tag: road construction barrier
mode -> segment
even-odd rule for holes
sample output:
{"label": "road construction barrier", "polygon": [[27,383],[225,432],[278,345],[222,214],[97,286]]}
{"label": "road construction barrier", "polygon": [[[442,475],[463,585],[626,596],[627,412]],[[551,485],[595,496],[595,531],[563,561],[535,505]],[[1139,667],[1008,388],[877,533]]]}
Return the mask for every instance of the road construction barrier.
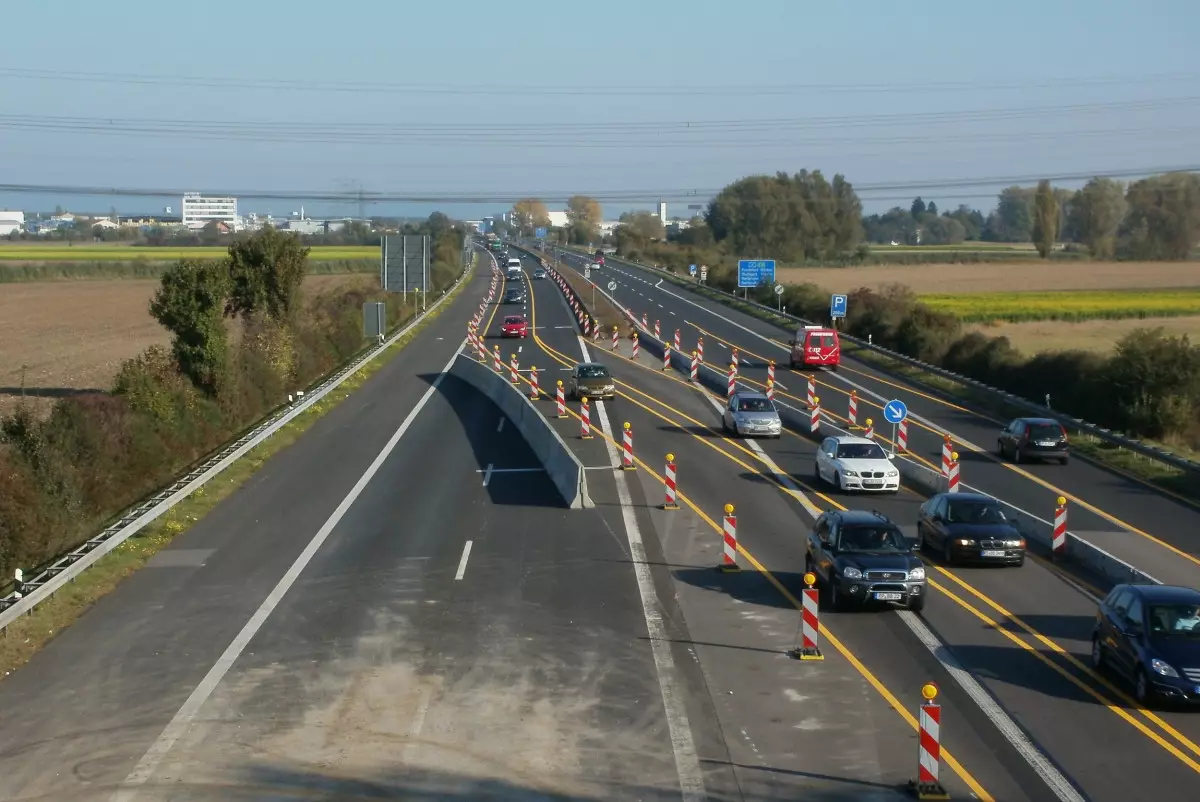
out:
{"label": "road construction barrier", "polygon": [[953,447],[950,435],[945,434],[942,448],[941,461],[943,474],[948,477],[950,474],[950,465],[953,460]]}
{"label": "road construction barrier", "polygon": [[700,362],[703,363],[704,361],[704,344],[703,337],[699,337],[697,341],[697,351]]}
{"label": "road construction barrier", "polygon": [[869,418],[866,420],[866,424],[864,432],[864,437],[868,439],[873,439],[874,437],[873,418]]}
{"label": "road construction barrier", "polygon": [[634,332],[632,336],[632,359],[637,360],[639,356],[639,340],[637,332]]}
{"label": "road construction barrier", "polygon": [[819,661],[825,659],[819,647],[819,590],[815,587],[816,577],[814,573],[808,571],[803,577],[806,587],[801,592],[801,621],[800,644],[793,647],[790,655],[796,659],[808,661]]}
{"label": "road construction barrier", "polygon": [[681,334],[679,329],[676,329],[674,333],[674,347],[677,351],[681,350]]}
{"label": "road construction barrier", "polygon": [[501,373],[503,368],[502,365],[502,359],[500,353],[499,346],[495,345],[493,350],[494,364],[494,369],[497,374]]}
{"label": "road construction barrier", "polygon": [[731,362],[728,374],[727,387],[727,398],[732,398],[736,390],[736,364],[732,363]]}
{"label": "road construction barrier", "polygon": [[675,455],[671,453],[666,455],[666,466],[664,474],[665,490],[665,501],[663,507],[664,510],[678,510],[679,506],[677,502],[677,485]]}
{"label": "road construction barrier", "polygon": [[648,329],[648,318],[646,313],[644,312],[642,316],[642,320],[641,323],[643,328]]}
{"label": "road construction barrier", "polygon": [[920,800],[947,800],[951,798],[939,781],[940,765],[940,730],[941,712],[940,705],[935,702],[938,692],[937,685],[931,682],[925,684],[921,690],[923,700],[919,712],[919,736],[917,778],[909,782],[909,790]]}
{"label": "road construction barrier", "polygon": [[538,374],[536,366],[531,366],[530,371],[530,396],[534,401],[539,400],[540,396],[540,393],[538,381]]}
{"label": "road construction barrier", "polygon": [[697,352],[693,350],[690,367],[690,374],[689,378],[692,383],[698,383],[699,359]]}
{"label": "road construction barrier", "polygon": [[601,327],[599,323],[593,320],[593,334],[592,332],[593,342],[598,344],[600,339],[601,333]]}
{"label": "road construction barrier", "polygon": [[736,370],[740,362],[739,353],[738,349],[736,347],[732,349],[731,361],[734,366]]}
{"label": "road construction barrier", "polygon": [[1052,540],[1052,556],[1057,557],[1065,556],[1066,550],[1067,510],[1065,497],[1059,496],[1056,500],[1057,507],[1055,511]]}
{"label": "road construction barrier", "polygon": [[855,428],[856,425],[858,400],[856,390],[852,390],[849,397],[848,414],[848,422],[851,428]]}
{"label": "road construction barrier", "polygon": [[774,360],[769,360],[767,368],[767,381],[768,385],[774,384],[775,378],[776,368]]}
{"label": "road construction barrier", "polygon": [[565,389],[562,381],[557,379],[556,386],[556,408],[557,416],[559,419],[568,417],[565,396]]}
{"label": "road construction barrier", "polygon": [[655,338],[661,340],[661,336],[660,321],[656,319],[654,326],[654,334]]}
{"label": "road construction barrier", "polygon": [[636,470],[633,453],[633,434],[630,422],[625,422],[623,426],[622,469],[629,471]]}
{"label": "road construction barrier", "polygon": [[615,353],[618,349],[619,345],[619,327],[616,325],[614,325],[612,331],[612,349]]}
{"label": "road construction barrier", "polygon": [[907,452],[908,429],[907,420],[901,420],[898,425],[896,447],[899,452]]}
{"label": "road construction barrier", "polygon": [[583,332],[585,337],[591,335],[591,322],[590,318],[583,320]]}
{"label": "road construction barrier", "polygon": [[724,508],[723,541],[722,561],[718,569],[727,572],[741,571],[736,559],[737,551],[737,529],[735,511],[733,504],[726,504]]}
{"label": "road construction barrier", "polygon": [[773,401],[775,393],[774,386],[774,379],[769,378],[767,382],[766,391],[766,396],[768,400]]}
{"label": "road construction barrier", "polygon": [[668,371],[671,367],[671,346],[668,344],[664,344],[663,363],[662,371]]}
{"label": "road construction barrier", "polygon": [[513,353],[510,360],[511,381],[514,385],[518,384],[520,380],[517,355]]}
{"label": "road construction barrier", "polygon": [[820,404],[819,397],[814,396],[812,399],[812,405],[810,411],[810,433],[815,434],[819,433],[820,417]]}
{"label": "road construction barrier", "polygon": [[590,413],[587,396],[581,398],[581,411],[580,415],[581,423],[581,439],[592,439],[593,436],[591,432]]}
{"label": "road construction barrier", "polygon": [[958,452],[953,452],[951,456],[951,460],[949,468],[948,479],[948,485],[947,492],[951,493],[955,493],[959,492],[959,486],[960,480],[959,475],[960,471],[959,458]]}
{"label": "road construction barrier", "polygon": [[816,395],[816,386],[814,378],[810,377],[807,382],[807,405],[810,407],[814,406]]}

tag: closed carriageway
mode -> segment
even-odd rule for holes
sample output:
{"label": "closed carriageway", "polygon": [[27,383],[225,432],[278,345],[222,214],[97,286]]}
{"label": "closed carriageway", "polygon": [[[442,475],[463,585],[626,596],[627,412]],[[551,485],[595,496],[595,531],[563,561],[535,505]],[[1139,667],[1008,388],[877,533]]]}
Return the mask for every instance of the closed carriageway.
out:
{"label": "closed carriageway", "polygon": [[[1095,606],[1085,587],[1082,591],[1044,563],[1028,562],[1022,569],[946,569],[930,560],[929,569],[935,588],[924,618],[953,654],[976,675],[1026,729],[1095,798],[1102,798],[1130,780],[1129,793],[1138,793],[1149,775],[1163,779],[1164,792],[1195,787],[1196,733],[1191,716],[1138,711],[1120,690],[1088,670],[1086,637]],[[645,366],[634,366],[627,358],[600,356],[621,380],[646,393],[626,392],[660,414],[675,417],[690,435],[682,438],[676,429],[671,444],[656,447],[664,421],[632,404],[627,407],[641,452],[671,448],[679,455],[681,491],[695,490],[697,481],[708,481],[716,489],[702,491],[718,511],[720,497],[746,492],[751,484],[785,500],[789,495],[760,474],[777,471],[790,477],[818,510],[840,505],[873,507],[904,524],[912,525],[921,498],[907,491],[894,498],[847,499],[819,485],[810,493],[813,443],[795,435],[746,447],[750,452],[764,451],[778,468],[769,467],[734,447],[722,447],[742,464],[710,447],[719,438],[717,410],[685,384],[659,375],[659,361],[644,358]],[[739,503],[746,544],[760,560],[799,587],[804,533],[812,522],[802,502],[791,500],[791,519],[768,518],[764,525],[750,524],[759,507]],[[860,652],[889,664],[899,655],[930,648],[920,633],[909,630],[900,644],[868,629],[885,620],[895,626],[909,615],[893,616],[830,616],[830,623],[846,642],[861,636]],[[682,398],[691,398],[690,423],[662,406],[683,407]],[[785,410],[785,423],[796,429],[802,421]],[[1094,733],[1105,732],[1104,747],[1097,752]],[[629,355],[628,343],[622,343],[621,353]],[[1104,767],[1093,767],[1102,753]],[[608,344],[595,353],[607,354]]]}

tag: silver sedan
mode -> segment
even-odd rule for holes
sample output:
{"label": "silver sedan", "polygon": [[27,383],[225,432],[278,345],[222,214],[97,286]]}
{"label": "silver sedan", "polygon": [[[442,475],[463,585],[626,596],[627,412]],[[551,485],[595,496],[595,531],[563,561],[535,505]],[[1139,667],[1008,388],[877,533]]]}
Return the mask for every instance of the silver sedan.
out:
{"label": "silver sedan", "polygon": [[723,412],[722,421],[724,429],[739,436],[764,436],[778,439],[781,435],[782,427],[780,416],[772,401],[762,393],[745,391],[735,393],[729,400]]}

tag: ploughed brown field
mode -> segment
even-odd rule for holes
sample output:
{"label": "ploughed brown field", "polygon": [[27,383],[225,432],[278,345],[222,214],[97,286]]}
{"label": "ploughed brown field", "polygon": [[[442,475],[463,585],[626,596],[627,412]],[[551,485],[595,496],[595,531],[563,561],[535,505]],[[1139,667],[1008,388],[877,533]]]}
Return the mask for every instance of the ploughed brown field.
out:
{"label": "ploughed brown field", "polygon": [[[48,411],[56,398],[82,391],[109,389],[121,362],[133,357],[152,344],[169,344],[169,334],[149,315],[148,304],[160,282],[150,280],[101,280],[82,282],[66,281],[0,284],[0,415],[11,412],[21,395],[22,375],[26,399],[40,412]],[[361,275],[315,275],[307,278],[305,288],[317,291],[342,284],[372,281]]]}
{"label": "ploughed brown field", "polygon": [[778,280],[789,284],[810,283],[833,292],[849,292],[861,287],[877,288],[896,283],[907,285],[917,294],[937,294],[1064,290],[1146,289],[1200,286],[1200,262],[1094,262],[1033,261],[1018,262],[963,264],[879,265],[845,268],[783,268],[778,271]]}
{"label": "ploughed brown field", "polygon": [[991,337],[1006,336],[1015,347],[1027,354],[1059,350],[1085,350],[1100,353],[1110,353],[1115,343],[1127,334],[1139,328],[1161,328],[1169,335],[1188,335],[1194,343],[1200,343],[1200,317],[1193,316],[1159,318],[1106,320],[1092,320],[1075,322],[1059,321],[1037,321],[1013,323],[976,324],[969,327]]}

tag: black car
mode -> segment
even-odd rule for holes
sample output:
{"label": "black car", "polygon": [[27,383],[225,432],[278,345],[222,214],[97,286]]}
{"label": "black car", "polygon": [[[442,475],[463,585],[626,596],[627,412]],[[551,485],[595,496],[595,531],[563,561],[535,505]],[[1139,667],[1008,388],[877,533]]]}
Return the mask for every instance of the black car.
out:
{"label": "black car", "polygon": [[1010,457],[1017,464],[1028,458],[1047,460],[1055,459],[1066,465],[1069,459],[1069,450],[1068,437],[1065,429],[1057,420],[1046,418],[1027,417],[1014,419],[998,436],[998,452],[1001,457]]}
{"label": "black car", "polygon": [[508,304],[523,304],[526,300],[526,295],[523,288],[514,289],[508,290],[503,297],[503,303]]}
{"label": "black car", "polygon": [[881,513],[855,510],[825,512],[816,520],[807,542],[806,569],[815,573],[832,609],[836,610],[876,603],[902,606],[914,611],[921,611],[925,605],[926,587],[925,567],[898,526]]}
{"label": "black car", "polygon": [[1200,590],[1181,586],[1124,584],[1114,587],[1098,608],[1092,641],[1092,660],[1097,669],[1108,669],[1132,683],[1137,701],[1144,705],[1156,699],[1200,707]]}
{"label": "black car", "polygon": [[937,550],[947,564],[962,562],[995,563],[1016,566],[1023,565],[1025,558],[1026,541],[1019,531],[1016,521],[1008,517],[996,500],[986,495],[974,493],[942,493],[932,497],[920,507],[917,526],[918,549]]}

